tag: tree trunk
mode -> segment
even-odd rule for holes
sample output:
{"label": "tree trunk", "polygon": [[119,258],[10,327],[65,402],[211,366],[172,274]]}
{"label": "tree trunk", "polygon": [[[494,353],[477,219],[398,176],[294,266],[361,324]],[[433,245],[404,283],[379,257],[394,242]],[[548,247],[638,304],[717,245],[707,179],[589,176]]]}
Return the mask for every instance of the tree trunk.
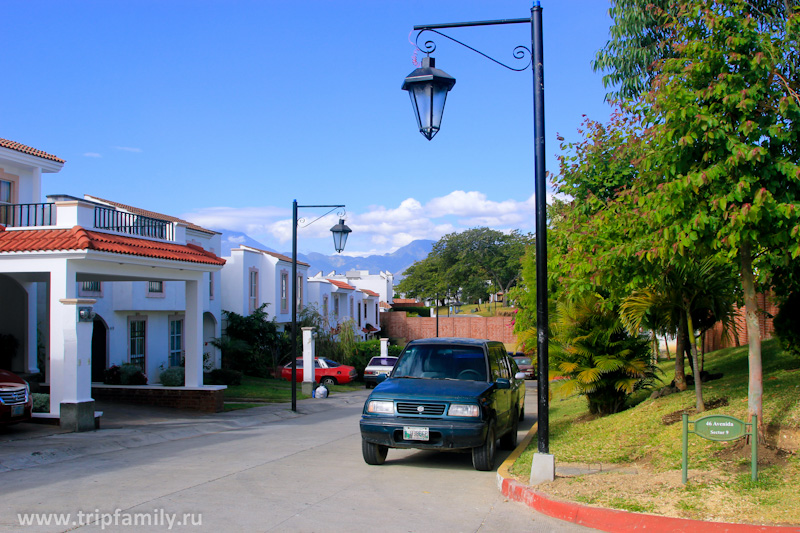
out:
{"label": "tree trunk", "polygon": [[670,360],[671,358],[671,357],[668,344],[668,339],[666,335],[665,336],[665,345],[667,360]]}
{"label": "tree trunk", "polygon": [[685,343],[685,338],[683,334],[686,318],[682,312],[676,340],[675,369],[675,386],[681,391],[685,391],[687,388],[684,365]]}
{"label": "tree trunk", "polygon": [[705,408],[702,393],[702,381],[700,377],[699,366],[695,335],[691,317],[691,313],[687,310],[687,329],[689,338],[689,342],[692,352],[692,363],[696,400],[696,411],[700,413],[705,411]]}
{"label": "tree trunk", "polygon": [[762,404],[763,386],[763,378],[761,344],[761,339],[757,315],[757,304],[752,266],[752,255],[751,246],[748,241],[743,241],[740,248],[742,289],[744,293],[745,311],[745,319],[747,330],[749,348],[748,352],[749,374],[748,409],[748,418],[755,414],[758,418],[759,433],[763,435],[763,408]]}

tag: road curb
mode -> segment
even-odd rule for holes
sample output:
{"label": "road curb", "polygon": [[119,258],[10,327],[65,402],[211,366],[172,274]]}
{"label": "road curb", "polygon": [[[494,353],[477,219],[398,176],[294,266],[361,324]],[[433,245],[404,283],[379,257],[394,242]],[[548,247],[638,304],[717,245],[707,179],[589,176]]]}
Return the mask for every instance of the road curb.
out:
{"label": "road curb", "polygon": [[706,533],[750,533],[763,532],[800,533],[800,527],[786,526],[766,526],[703,521],[662,516],[593,507],[555,499],[515,480],[510,474],[510,468],[528,446],[537,432],[538,424],[534,424],[524,439],[497,470],[497,485],[502,494],[511,500],[523,503],[541,513],[554,518],[583,526],[613,533],[624,533],[644,530],[650,533],[673,533],[695,531]]}

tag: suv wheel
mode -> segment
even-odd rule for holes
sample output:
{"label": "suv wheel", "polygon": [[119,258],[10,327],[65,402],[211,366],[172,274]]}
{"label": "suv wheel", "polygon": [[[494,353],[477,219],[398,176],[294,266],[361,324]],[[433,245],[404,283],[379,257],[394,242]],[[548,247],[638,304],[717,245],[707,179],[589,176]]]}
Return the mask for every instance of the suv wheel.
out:
{"label": "suv wheel", "polygon": [[474,469],[481,471],[489,471],[493,469],[495,452],[496,436],[494,424],[490,424],[486,439],[483,445],[476,447],[472,449],[472,458]]}
{"label": "suv wheel", "polygon": [[366,463],[370,465],[382,465],[385,461],[388,451],[388,447],[369,442],[362,438],[362,454]]}

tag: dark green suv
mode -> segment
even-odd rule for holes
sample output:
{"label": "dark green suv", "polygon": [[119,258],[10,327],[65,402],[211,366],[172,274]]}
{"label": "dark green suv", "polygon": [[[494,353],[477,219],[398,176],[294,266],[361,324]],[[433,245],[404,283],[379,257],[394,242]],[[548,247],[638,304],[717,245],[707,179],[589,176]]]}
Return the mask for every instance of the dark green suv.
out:
{"label": "dark green suv", "polygon": [[477,470],[492,470],[494,465],[495,447],[498,438],[504,447],[515,448],[517,440],[518,423],[524,416],[525,388],[524,377],[502,343],[495,341],[461,338],[431,338],[412,341],[406,346],[389,377],[375,388],[365,403],[360,424],[364,460],[371,465],[383,465],[389,448],[410,448],[446,450],[471,449],[473,465]]}

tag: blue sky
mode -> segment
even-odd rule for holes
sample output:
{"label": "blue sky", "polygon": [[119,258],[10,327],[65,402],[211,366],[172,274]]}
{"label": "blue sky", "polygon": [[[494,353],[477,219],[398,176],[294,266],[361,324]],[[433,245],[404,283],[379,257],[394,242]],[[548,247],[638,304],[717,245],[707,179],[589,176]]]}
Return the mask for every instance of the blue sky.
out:
{"label": "blue sky", "polygon": [[[404,77],[414,69],[410,35],[413,25],[529,17],[531,1],[407,0],[252,0],[3,0],[0,46],[4,78],[0,86],[0,136],[29,145],[68,160],[61,173],[44,175],[43,194],[88,194],[184,218],[209,228],[239,230],[280,251],[291,250],[291,205],[345,204],[352,233],[345,254],[387,253],[416,239],[439,239],[443,234],[479,226],[533,232],[533,138],[532,73],[509,71],[460,46],[435,36],[437,66],[458,80],[447,100],[441,132],[430,142],[417,131],[408,95],[400,89]],[[557,133],[575,141],[583,114],[603,121],[610,113],[600,75],[591,71],[590,60],[608,38],[607,0],[542,0],[545,71],[547,169],[556,171]],[[454,29],[444,32],[503,62],[512,63],[514,46],[530,44],[530,26],[518,25]],[[330,216],[299,231],[299,251],[334,254],[329,229],[336,221]],[[325,210],[301,210],[311,221]]]}

